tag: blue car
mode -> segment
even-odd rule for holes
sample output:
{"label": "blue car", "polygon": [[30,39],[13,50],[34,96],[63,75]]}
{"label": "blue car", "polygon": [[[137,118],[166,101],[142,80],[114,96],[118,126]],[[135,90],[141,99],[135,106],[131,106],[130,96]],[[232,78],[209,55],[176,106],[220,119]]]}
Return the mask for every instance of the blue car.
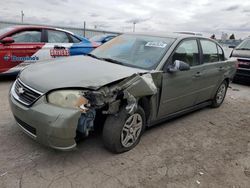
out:
{"label": "blue car", "polygon": [[91,38],[90,39],[91,42],[96,42],[102,44],[103,44],[116,37],[117,36],[119,35],[116,34],[106,34],[102,35],[98,35]]}

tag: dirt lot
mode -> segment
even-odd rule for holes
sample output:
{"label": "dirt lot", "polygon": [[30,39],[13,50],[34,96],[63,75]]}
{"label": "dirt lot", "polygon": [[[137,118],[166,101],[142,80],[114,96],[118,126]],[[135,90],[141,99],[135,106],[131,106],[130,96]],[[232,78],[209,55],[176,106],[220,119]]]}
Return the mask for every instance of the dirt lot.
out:
{"label": "dirt lot", "polygon": [[250,86],[232,84],[224,103],[220,108],[216,109],[207,108],[157,126],[146,131],[139,145],[131,151],[120,155],[115,155],[106,151],[103,147],[100,135],[93,136],[80,143],[75,151],[67,152],[59,152],[42,146],[32,140],[19,130],[15,123],[9,108],[8,101],[8,90],[12,81],[0,81],[0,188],[8,187],[12,188],[19,187],[27,188],[44,187],[105,187],[109,188],[116,187],[157,187],[178,188],[187,187],[191,188],[200,187],[218,188],[222,187],[237,188],[250,188]]}

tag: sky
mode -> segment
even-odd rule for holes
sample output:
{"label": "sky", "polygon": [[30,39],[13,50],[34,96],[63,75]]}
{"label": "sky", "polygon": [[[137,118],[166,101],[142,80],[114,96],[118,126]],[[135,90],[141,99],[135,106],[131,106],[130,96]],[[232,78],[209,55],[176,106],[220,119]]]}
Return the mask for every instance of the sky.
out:
{"label": "sky", "polygon": [[30,23],[77,27],[82,27],[85,20],[87,28],[96,28],[102,30],[125,32],[131,32],[133,29],[133,22],[136,22],[135,30],[139,32],[150,32],[148,31],[158,32],[189,31],[200,32],[207,36],[215,34],[216,38],[220,38],[223,31],[229,34],[235,33],[236,38],[243,38],[250,35],[250,0],[242,0],[238,1],[234,0],[193,0],[191,1],[185,0],[100,0],[23,0],[1,0],[0,13],[0,20],[21,22],[21,10],[24,10],[24,22]]}

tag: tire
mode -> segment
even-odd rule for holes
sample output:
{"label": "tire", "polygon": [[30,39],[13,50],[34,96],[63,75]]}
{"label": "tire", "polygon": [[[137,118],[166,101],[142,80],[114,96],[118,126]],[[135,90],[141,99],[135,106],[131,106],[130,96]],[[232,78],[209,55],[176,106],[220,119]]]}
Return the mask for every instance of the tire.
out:
{"label": "tire", "polygon": [[[114,153],[122,153],[130,150],[136,146],[139,143],[141,135],[142,135],[145,129],[145,113],[143,109],[139,106],[135,113],[131,115],[127,113],[124,107],[123,107],[117,115],[109,115],[106,120],[103,129],[103,138],[104,146],[110,151]],[[136,120],[136,124],[131,120]]]}
{"label": "tire", "polygon": [[215,95],[213,99],[212,98],[212,102],[211,107],[216,108],[218,108],[223,102],[225,98],[228,86],[228,84],[226,80],[224,80],[221,84],[217,90]]}

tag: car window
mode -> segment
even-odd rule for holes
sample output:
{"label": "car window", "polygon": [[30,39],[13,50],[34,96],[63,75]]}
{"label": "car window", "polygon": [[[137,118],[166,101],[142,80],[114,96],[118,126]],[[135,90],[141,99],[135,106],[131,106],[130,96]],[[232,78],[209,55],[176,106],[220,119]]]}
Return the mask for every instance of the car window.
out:
{"label": "car window", "polygon": [[217,45],[219,58],[219,61],[224,61],[225,60],[224,53],[221,47]]}
{"label": "car window", "polygon": [[15,34],[11,36],[15,41],[17,43],[28,43],[41,42],[41,31],[22,31],[24,32],[20,32]]}
{"label": "car window", "polygon": [[250,39],[246,39],[236,47],[236,50],[250,50]]}
{"label": "car window", "polygon": [[219,60],[219,56],[217,50],[217,44],[211,41],[207,40],[202,40],[200,41],[201,43],[203,54],[203,62],[205,63],[218,62]]}
{"label": "car window", "polygon": [[198,45],[196,40],[187,40],[185,41],[184,41],[179,45],[175,51],[174,56],[173,54],[172,62],[176,61],[174,60],[179,60],[187,63],[191,66],[194,66],[199,64],[199,54]]}
{"label": "car window", "polygon": [[107,42],[115,37],[108,37],[103,41]]}
{"label": "car window", "polygon": [[68,43],[70,42],[68,37],[66,33],[59,31],[52,30],[48,30],[48,42],[51,43]]}
{"label": "car window", "polygon": [[82,41],[76,37],[72,35],[70,35],[72,39],[72,42],[75,43],[80,43]]}

